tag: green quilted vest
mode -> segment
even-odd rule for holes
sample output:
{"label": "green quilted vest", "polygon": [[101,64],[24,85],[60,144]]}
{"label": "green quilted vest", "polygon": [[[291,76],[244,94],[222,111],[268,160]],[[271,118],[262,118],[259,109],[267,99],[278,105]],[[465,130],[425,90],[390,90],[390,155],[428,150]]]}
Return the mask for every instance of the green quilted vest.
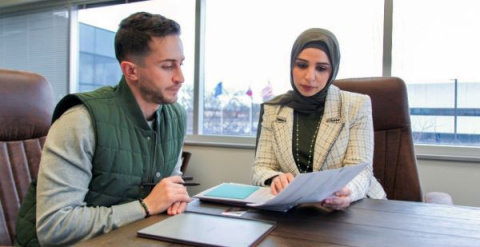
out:
{"label": "green quilted vest", "polygon": [[[117,87],[104,87],[92,92],[69,95],[63,98],[58,104],[54,112],[53,121],[57,119],[68,109],[79,104],[84,104],[89,112],[94,126],[96,147],[93,159],[92,178],[85,200],[88,206],[109,206],[124,203],[143,198],[151,192],[152,186],[171,174],[179,157],[186,131],[186,117],[185,110],[177,103],[160,106],[156,113],[155,126],[153,131],[148,125],[137,103],[123,77]],[[22,204],[16,229],[17,235],[17,244],[37,243],[35,232],[35,193],[28,193],[25,200],[29,202],[29,206]],[[30,210],[23,208],[28,206]]]}
{"label": "green quilted vest", "polygon": [[[157,111],[155,123],[155,132],[147,124],[139,107],[124,80],[122,80],[117,88],[105,87],[90,93],[82,93],[76,95],[88,109],[93,119],[96,139],[96,147],[93,162],[92,180],[89,186],[89,191],[86,196],[87,204],[93,206],[108,206],[144,198],[151,191],[151,186],[142,186],[146,184],[154,184],[171,174],[175,166],[181,150],[185,134],[185,110],[178,104],[161,105]],[[112,183],[112,181],[121,181],[121,183]]]}

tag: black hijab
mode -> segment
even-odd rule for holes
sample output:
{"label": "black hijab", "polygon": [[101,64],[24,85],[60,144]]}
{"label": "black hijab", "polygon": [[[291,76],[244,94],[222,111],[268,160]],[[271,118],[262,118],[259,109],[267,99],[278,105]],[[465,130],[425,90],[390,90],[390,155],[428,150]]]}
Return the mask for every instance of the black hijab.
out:
{"label": "black hijab", "polygon": [[[264,103],[264,104],[277,105],[285,105],[290,107],[297,111],[305,113],[323,112],[325,101],[329,87],[335,79],[338,72],[340,60],[340,54],[338,42],[334,34],[325,29],[317,28],[312,28],[301,33],[295,42],[292,48],[291,55],[290,75],[291,85],[293,89],[282,95],[278,96],[271,100]],[[309,97],[306,97],[301,94],[295,86],[292,73],[293,67],[299,54],[306,48],[316,48],[325,52],[329,58],[332,69],[331,75],[325,87],[321,91],[314,95]]]}
{"label": "black hijab", "polygon": [[[265,104],[274,105],[285,105],[290,107],[297,111],[304,113],[319,113],[323,115],[325,101],[329,87],[335,79],[338,72],[340,60],[340,54],[338,42],[334,34],[325,29],[317,28],[312,28],[301,33],[294,43],[291,53],[290,78],[293,91],[291,90],[284,94],[276,97],[271,100],[263,103]],[[315,95],[308,97],[303,96],[297,89],[294,84],[292,72],[295,61],[300,53],[300,52],[306,48],[315,48],[320,49],[326,53],[329,58],[332,69],[332,73],[325,87]],[[264,109],[262,104],[260,111],[260,118],[258,123],[256,143],[256,150],[258,147],[258,143],[261,132],[261,124],[263,120],[263,115]]]}

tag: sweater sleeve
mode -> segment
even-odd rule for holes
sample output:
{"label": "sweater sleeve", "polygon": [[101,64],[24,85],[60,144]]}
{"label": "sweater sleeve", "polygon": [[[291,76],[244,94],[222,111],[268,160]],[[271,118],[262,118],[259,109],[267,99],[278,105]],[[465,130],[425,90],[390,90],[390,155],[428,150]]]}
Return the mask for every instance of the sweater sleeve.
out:
{"label": "sweater sleeve", "polygon": [[88,187],[92,177],[92,159],[95,149],[95,140],[90,115],[84,106],[80,105],[70,109],[61,116],[52,126],[49,132],[42,154],[38,176],[37,191],[37,235],[42,246],[59,245],[63,246],[72,244],[113,230],[129,223],[143,218],[144,214],[140,204],[136,201],[109,207],[88,207],[84,199],[88,191]]}

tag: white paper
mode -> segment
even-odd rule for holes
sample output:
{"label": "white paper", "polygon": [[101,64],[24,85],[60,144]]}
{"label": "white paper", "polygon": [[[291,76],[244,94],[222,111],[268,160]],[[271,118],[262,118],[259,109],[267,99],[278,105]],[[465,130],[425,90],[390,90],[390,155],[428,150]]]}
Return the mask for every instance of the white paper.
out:
{"label": "white paper", "polygon": [[344,167],[337,169],[320,171],[316,172],[299,174],[295,178],[287,187],[276,196],[269,200],[258,203],[250,203],[246,206],[256,207],[280,211],[285,211],[293,207],[298,204],[305,203],[313,203],[322,201],[344,187],[367,166],[367,163],[363,163],[357,165]]}

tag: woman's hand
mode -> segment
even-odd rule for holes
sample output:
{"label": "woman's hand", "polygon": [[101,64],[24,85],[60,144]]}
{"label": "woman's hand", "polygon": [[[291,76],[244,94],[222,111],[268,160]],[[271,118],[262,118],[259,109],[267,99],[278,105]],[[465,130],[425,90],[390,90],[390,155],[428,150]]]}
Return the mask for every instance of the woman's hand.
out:
{"label": "woman's hand", "polygon": [[270,186],[272,194],[276,195],[282,191],[284,189],[285,189],[288,184],[293,181],[294,177],[291,173],[283,173],[273,178]]}
{"label": "woman's hand", "polygon": [[349,188],[345,187],[339,191],[335,192],[333,196],[329,197],[322,202],[322,206],[333,209],[338,210],[343,210],[350,206],[351,202],[351,198],[350,196],[351,192]]}

